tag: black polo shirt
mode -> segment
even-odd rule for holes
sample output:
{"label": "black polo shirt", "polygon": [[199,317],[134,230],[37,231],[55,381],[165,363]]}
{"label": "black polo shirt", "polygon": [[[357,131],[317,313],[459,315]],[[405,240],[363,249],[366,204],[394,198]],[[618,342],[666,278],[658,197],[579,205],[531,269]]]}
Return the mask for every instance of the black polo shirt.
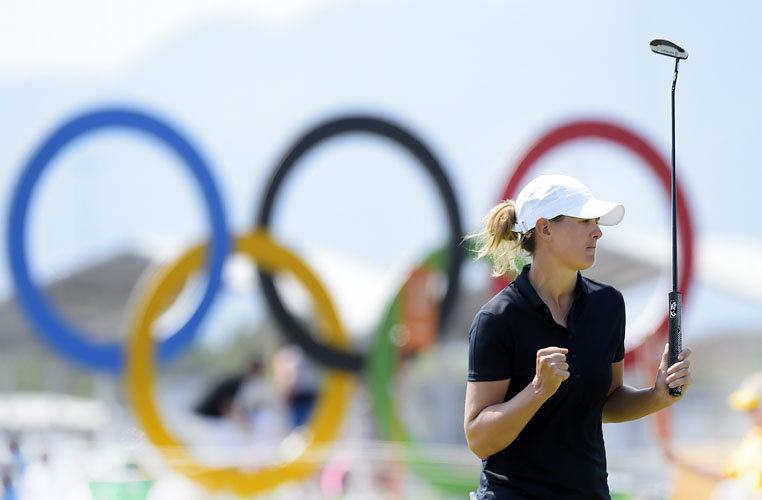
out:
{"label": "black polo shirt", "polygon": [[611,364],[624,358],[625,309],[622,294],[612,287],[583,277],[578,273],[575,294],[565,327],[555,322],[547,306],[532,287],[528,277],[529,266],[525,266],[516,280],[491,299],[477,314],[470,329],[469,381],[490,381],[510,379],[505,402],[522,390],[534,379],[537,350],[551,346],[567,348],[570,376],[542,406],[508,447],[484,460],[478,499],[608,499],[607,472],[602,426],[602,411],[612,379]]}

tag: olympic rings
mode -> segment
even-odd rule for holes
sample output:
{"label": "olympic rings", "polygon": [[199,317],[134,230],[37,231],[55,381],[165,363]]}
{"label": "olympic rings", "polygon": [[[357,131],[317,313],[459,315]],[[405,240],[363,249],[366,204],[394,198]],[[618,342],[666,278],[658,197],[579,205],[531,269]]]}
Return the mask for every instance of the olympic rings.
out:
{"label": "olympic rings", "polygon": [[[449,254],[447,272],[448,281],[440,312],[439,325],[444,324],[455,300],[459,284],[460,270],[463,254],[459,245],[463,235],[459,212],[454,192],[439,162],[425,145],[409,131],[396,124],[379,118],[367,116],[346,116],[333,119],[318,125],[302,135],[288,151],[277,167],[269,182],[262,202],[257,220],[259,226],[267,228],[270,221],[277,193],[286,177],[294,168],[298,160],[313,147],[330,138],[349,133],[369,133],[388,139],[401,146],[416,158],[434,181],[447,213],[450,235],[449,240],[452,250]],[[285,308],[272,279],[266,272],[260,271],[259,275],[263,292],[269,306],[281,328],[290,339],[300,345],[310,356],[327,366],[353,371],[361,371],[365,360],[365,354],[336,349],[315,339]]]}
{"label": "olympic rings", "polygon": [[[265,491],[286,481],[306,479],[318,465],[313,456],[319,448],[333,440],[340,426],[352,385],[349,375],[332,369],[325,376],[324,386],[315,405],[307,429],[309,444],[299,457],[290,462],[268,466],[249,474],[234,468],[215,468],[198,463],[190,454],[185,445],[173,436],[162,421],[152,393],[157,381],[152,353],[153,347],[152,323],[161,312],[161,308],[173,294],[202,263],[203,247],[197,245],[170,265],[159,271],[140,296],[130,329],[125,381],[125,388],[140,422],[149,439],[168,459],[171,467],[213,491],[231,489],[243,497]],[[313,297],[320,319],[317,323],[327,342],[339,348],[346,347],[347,335],[322,284],[303,262],[285,248],[273,242],[265,232],[259,231],[236,239],[236,250],[250,257],[269,272],[290,271],[303,283]]]}
{"label": "olympic rings", "polygon": [[[156,365],[167,360],[191,342],[220,285],[220,274],[229,246],[222,205],[205,163],[189,143],[166,124],[146,114],[124,109],[106,109],[78,116],[55,131],[34,154],[24,170],[12,200],[8,238],[11,267],[21,306],[46,341],[69,357],[94,368],[116,372],[125,367],[125,388],[137,418],[152,443],[170,460],[170,466],[211,490],[232,490],[240,495],[257,494],[289,480],[303,480],[317,468],[319,451],[336,437],[354,381],[350,373],[364,369],[372,394],[375,415],[384,438],[406,442],[406,459],[411,468],[435,487],[460,495],[473,488],[474,472],[445,466],[427,456],[423,446],[416,444],[397,415],[392,389],[398,353],[393,340],[394,327],[402,322],[403,294],[411,282],[410,278],[394,298],[374,335],[374,345],[368,354],[348,351],[347,335],[323,286],[304,263],[269,237],[267,231],[278,189],[303,154],[323,141],[345,133],[372,133],[402,146],[418,160],[434,180],[447,213],[450,234],[447,246],[425,258],[419,269],[448,274],[448,287],[437,312],[440,331],[457,293],[463,249],[460,218],[453,190],[438,161],[422,142],[400,126],[372,116],[345,116],[324,122],[309,130],[291,147],[271,177],[258,217],[259,230],[236,239],[236,250],[258,261],[263,289],[270,308],[286,334],[316,360],[328,366],[322,389],[307,427],[307,446],[303,454],[290,462],[275,464],[249,474],[234,468],[216,468],[196,462],[185,445],[167,429],[156,406],[153,391],[156,384]],[[203,265],[205,253],[202,246],[195,247],[153,276],[136,300],[123,360],[121,347],[93,344],[59,318],[29,278],[24,243],[26,214],[34,186],[49,162],[71,141],[91,131],[108,127],[121,127],[146,133],[166,144],[182,158],[200,184],[209,210],[213,234],[207,260],[209,280],[202,302],[189,321],[156,349],[153,343],[152,324],[171,296]],[[561,126],[547,133],[530,149],[511,176],[503,197],[511,197],[533,164],[552,148],[579,138],[592,137],[611,141],[633,151],[644,160],[668,189],[670,168],[642,138],[612,123],[580,121]],[[319,339],[315,339],[285,310],[276,291],[270,274],[289,270],[304,284],[316,303]],[[681,286],[685,295],[692,280],[693,232],[685,198],[678,184],[678,206],[683,266]]]}
{"label": "olympic rings", "polygon": [[[478,469],[455,468],[430,457],[422,446],[414,441],[398,416],[393,395],[394,390],[392,378],[397,371],[398,352],[393,340],[393,330],[401,322],[402,296],[408,281],[396,295],[382,321],[375,336],[374,343],[367,365],[367,378],[370,387],[374,413],[383,439],[406,442],[406,455],[407,461],[413,470],[430,484],[449,494],[465,497],[473,490],[475,478],[479,473]],[[436,271],[443,270],[449,248],[444,248],[428,256],[419,267]]]}
{"label": "olympic rings", "polygon": [[[504,191],[502,199],[509,199],[516,195],[522,181],[533,165],[544,155],[553,149],[566,143],[585,138],[595,138],[605,140],[626,148],[641,158],[661,182],[668,196],[671,192],[671,168],[666,162],[645,139],[626,129],[613,123],[601,121],[575,121],[548,131],[529,149],[513,172]],[[676,184],[678,222],[682,268],[682,274],[679,281],[679,288],[685,298],[689,294],[693,280],[694,235],[692,219],[685,196],[680,183]],[[648,336],[667,331],[668,319],[666,313],[663,322]],[[628,350],[626,357],[629,362],[643,343],[634,350]]]}
{"label": "olympic rings", "polygon": [[8,238],[8,251],[18,299],[26,315],[45,341],[67,357],[92,368],[117,373],[122,370],[122,348],[118,345],[87,340],[88,334],[77,329],[60,316],[31,279],[26,254],[26,221],[30,199],[36,184],[44,170],[56,155],[76,138],[103,128],[118,127],[138,131],[160,140],[183,160],[200,186],[208,209],[212,232],[211,251],[208,264],[208,282],[202,299],[196,311],[176,333],[161,343],[158,360],[165,362],[193,340],[198,325],[212,303],[220,284],[222,266],[229,247],[226,225],[221,199],[206,163],[190,142],[160,119],[137,111],[115,108],[94,111],[81,115],[65,123],[53,132],[36,151],[26,165],[13,194],[10,215]]}

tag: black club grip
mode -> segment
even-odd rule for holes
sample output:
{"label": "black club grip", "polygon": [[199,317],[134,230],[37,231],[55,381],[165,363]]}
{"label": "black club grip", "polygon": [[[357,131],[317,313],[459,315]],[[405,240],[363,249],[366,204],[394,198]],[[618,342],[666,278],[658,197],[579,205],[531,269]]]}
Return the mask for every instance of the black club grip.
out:
{"label": "black club grip", "polygon": [[[668,358],[670,366],[678,362],[678,356],[682,349],[681,319],[682,307],[682,296],[680,292],[670,292],[668,295],[669,306],[668,319],[668,326],[669,330],[668,334],[669,350]],[[674,397],[679,397],[682,393],[682,386],[673,388],[669,388],[669,394]]]}

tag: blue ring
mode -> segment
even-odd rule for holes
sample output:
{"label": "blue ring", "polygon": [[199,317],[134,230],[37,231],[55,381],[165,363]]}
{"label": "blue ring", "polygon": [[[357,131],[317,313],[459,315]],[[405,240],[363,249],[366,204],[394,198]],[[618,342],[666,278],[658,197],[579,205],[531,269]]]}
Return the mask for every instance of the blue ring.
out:
{"label": "blue ring", "polygon": [[124,353],[121,344],[90,341],[94,335],[78,330],[61,317],[39,288],[31,281],[26,254],[26,218],[30,199],[34,188],[42,173],[54,157],[72,141],[86,134],[102,128],[117,127],[139,131],[159,139],[182,158],[201,187],[209,213],[212,230],[211,252],[207,257],[208,281],[205,293],[196,311],[177,332],[160,343],[157,360],[163,364],[191,343],[202,319],[211,305],[220,285],[222,268],[229,249],[229,241],[221,198],[206,163],[189,142],[167,124],[154,117],[134,110],[114,108],[93,111],[79,116],[65,123],[51,134],[33,155],[25,167],[13,195],[9,221],[8,246],[11,270],[18,299],[24,312],[44,341],[68,357],[89,367],[107,372],[121,373],[124,363]]}

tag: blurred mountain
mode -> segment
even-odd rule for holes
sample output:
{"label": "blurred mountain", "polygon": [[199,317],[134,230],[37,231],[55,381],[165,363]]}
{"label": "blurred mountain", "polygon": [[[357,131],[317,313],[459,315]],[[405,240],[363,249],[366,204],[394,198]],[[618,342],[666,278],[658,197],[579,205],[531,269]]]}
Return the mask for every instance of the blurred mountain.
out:
{"label": "blurred mountain", "polygon": [[[121,253],[111,258],[76,271],[45,286],[44,291],[46,296],[68,322],[97,336],[94,340],[106,342],[118,341],[124,338],[125,309],[140,277],[150,266],[150,260],[131,253]],[[18,301],[14,298],[0,304],[0,323],[2,327],[0,338],[0,350],[4,353],[15,352],[19,354],[33,353],[37,338],[27,320],[20,312]]]}

